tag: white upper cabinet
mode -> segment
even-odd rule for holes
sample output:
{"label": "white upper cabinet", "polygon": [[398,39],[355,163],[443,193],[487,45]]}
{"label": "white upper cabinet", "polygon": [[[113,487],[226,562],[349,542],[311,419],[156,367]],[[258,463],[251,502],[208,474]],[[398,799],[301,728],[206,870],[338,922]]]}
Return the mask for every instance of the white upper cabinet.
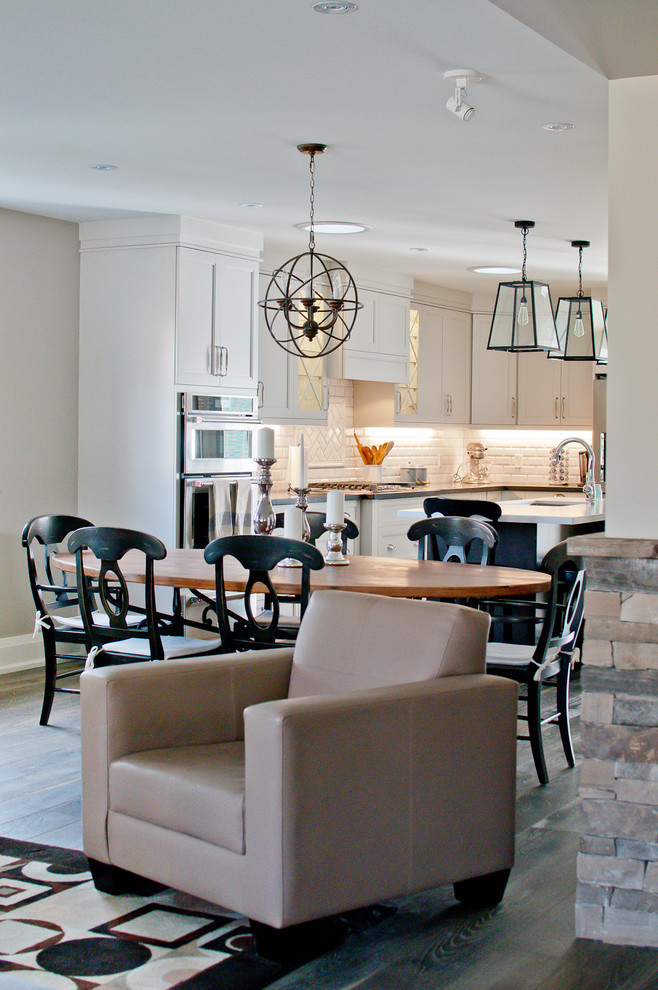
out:
{"label": "white upper cabinet", "polygon": [[327,357],[328,373],[331,377],[377,382],[397,382],[406,380],[409,366],[409,295],[400,294],[361,287],[357,281],[359,302],[364,306],[358,311],[352,332],[346,343]]}
{"label": "white upper cabinet", "polygon": [[592,423],[593,399],[593,362],[570,362],[548,359],[545,352],[513,353],[486,350],[491,317],[483,313],[473,317],[472,391],[471,421],[474,426],[567,427],[590,428]]}
{"label": "white upper cabinet", "polygon": [[593,407],[593,362],[568,362],[550,359],[543,353],[523,353],[518,355],[519,397],[518,424],[524,426],[591,427]]}
{"label": "white upper cabinet", "polygon": [[[264,313],[260,308],[258,319],[259,334],[258,342],[260,378],[258,391],[259,413],[261,420],[265,422],[296,424],[325,424],[328,419],[328,383],[325,371],[326,359],[315,357],[303,358],[288,353],[275,342],[267,328]],[[265,295],[270,276],[260,274],[261,298]]]}
{"label": "white upper cabinet", "polygon": [[515,425],[517,421],[517,355],[505,352],[487,350],[491,321],[491,316],[486,314],[475,314],[473,319],[472,380],[471,421],[474,426],[508,426]]}
{"label": "white upper cabinet", "polygon": [[398,425],[432,425],[439,423],[462,425],[470,422],[471,316],[467,314],[420,303],[412,303],[410,320],[409,375],[407,381],[396,386],[396,411],[395,420]]}
{"label": "white upper cabinet", "polygon": [[256,298],[258,262],[247,259],[234,258],[210,251],[186,247],[178,247],[176,383],[185,386],[212,386],[249,390],[257,388]]}

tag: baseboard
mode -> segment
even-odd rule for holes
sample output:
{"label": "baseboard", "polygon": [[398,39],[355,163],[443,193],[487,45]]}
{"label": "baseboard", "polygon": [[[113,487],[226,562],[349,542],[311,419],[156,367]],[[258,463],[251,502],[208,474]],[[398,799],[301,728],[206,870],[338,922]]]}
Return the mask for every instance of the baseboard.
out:
{"label": "baseboard", "polygon": [[8,673],[44,666],[42,637],[34,638],[30,635],[17,636],[0,638],[0,675]]}

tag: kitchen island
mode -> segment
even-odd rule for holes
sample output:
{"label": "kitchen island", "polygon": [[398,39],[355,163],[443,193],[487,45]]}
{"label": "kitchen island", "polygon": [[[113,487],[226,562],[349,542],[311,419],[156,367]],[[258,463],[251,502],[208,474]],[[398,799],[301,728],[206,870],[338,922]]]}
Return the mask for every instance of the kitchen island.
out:
{"label": "kitchen island", "polygon": [[[535,498],[500,502],[502,509],[501,517],[495,527],[499,536],[499,544],[496,551],[496,563],[500,565],[527,568],[537,567],[546,552],[558,543],[572,536],[604,530],[605,514],[605,499],[590,504],[581,496],[539,495]],[[397,511],[397,517],[411,524],[413,520],[424,517],[425,513],[416,506],[401,507]]]}

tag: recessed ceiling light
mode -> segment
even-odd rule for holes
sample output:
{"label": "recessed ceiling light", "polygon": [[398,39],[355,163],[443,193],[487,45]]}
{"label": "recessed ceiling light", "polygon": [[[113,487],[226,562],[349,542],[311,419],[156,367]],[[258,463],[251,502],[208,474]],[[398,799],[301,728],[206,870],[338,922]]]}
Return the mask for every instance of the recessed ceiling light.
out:
{"label": "recessed ceiling light", "polygon": [[89,165],[91,169],[102,171],[109,171],[118,170],[118,166],[111,164],[99,163]]}
{"label": "recessed ceiling light", "polygon": [[[337,221],[316,221],[313,226],[315,233],[336,234],[345,234],[365,232],[373,228],[357,222]],[[309,231],[310,229],[310,222],[306,222],[294,225],[299,229]]]}
{"label": "recessed ceiling light", "polygon": [[262,208],[264,204],[256,202],[244,202],[239,205],[245,208]]}
{"label": "recessed ceiling light", "polygon": [[515,267],[495,266],[482,266],[471,268],[468,270],[480,274],[505,275],[519,274],[521,270]]}
{"label": "recessed ceiling light", "polygon": [[358,10],[358,5],[347,0],[323,0],[312,5],[313,10],[319,13],[328,14],[341,14],[350,13]]}
{"label": "recessed ceiling light", "polygon": [[543,125],[543,129],[550,131],[555,131],[560,132],[570,130],[575,128],[574,124],[566,122],[555,122],[553,123],[547,123]]}
{"label": "recessed ceiling light", "polygon": [[424,247],[413,247],[409,249],[410,251],[419,252],[428,252],[429,250],[428,248]]}

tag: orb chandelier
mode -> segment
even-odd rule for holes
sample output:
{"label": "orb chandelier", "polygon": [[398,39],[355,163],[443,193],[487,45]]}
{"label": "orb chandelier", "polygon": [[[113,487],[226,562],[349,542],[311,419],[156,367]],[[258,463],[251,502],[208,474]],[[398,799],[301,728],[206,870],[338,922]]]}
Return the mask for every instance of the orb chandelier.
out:
{"label": "orb chandelier", "polygon": [[348,270],[335,258],[315,252],[314,212],[315,186],[315,155],[324,153],[326,144],[303,144],[297,146],[300,152],[310,157],[310,218],[308,251],[288,260],[274,271],[268,285],[265,298],[257,304],[263,308],[268,330],[275,342],[288,353],[302,357],[317,358],[336,350],[346,342],[352,331],[358,310],[362,308],[354,280]]}
{"label": "orb chandelier", "polygon": [[559,347],[549,287],[546,283],[535,280],[526,280],[527,232],[535,226],[534,221],[515,220],[515,228],[523,230],[523,252],[522,277],[521,281],[503,282],[499,284],[487,349],[514,352],[526,352],[555,350]]}
{"label": "orb chandelier", "polygon": [[550,351],[547,357],[568,361],[595,361],[600,364],[607,363],[608,346],[605,314],[602,302],[589,296],[584,296],[582,285],[582,269],[583,249],[590,246],[590,242],[583,240],[573,240],[571,246],[579,249],[579,289],[576,297],[561,297],[558,301],[556,316],[556,325],[560,349]]}

